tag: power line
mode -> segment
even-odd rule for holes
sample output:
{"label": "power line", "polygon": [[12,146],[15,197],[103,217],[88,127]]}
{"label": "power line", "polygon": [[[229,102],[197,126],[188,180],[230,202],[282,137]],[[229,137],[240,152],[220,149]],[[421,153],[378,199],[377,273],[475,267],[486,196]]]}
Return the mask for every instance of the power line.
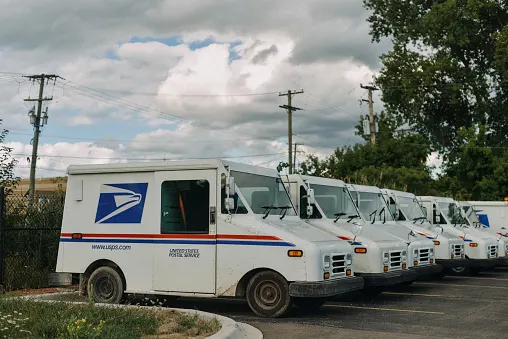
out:
{"label": "power line", "polygon": [[[90,157],[74,156],[52,155],[43,155],[39,154],[38,157],[55,158],[78,159],[103,160],[125,160],[129,161],[133,160],[150,161],[160,161],[183,160],[199,160],[222,159],[231,159],[242,158],[259,157],[276,155],[287,154],[284,152],[278,152],[280,153],[257,154],[249,155],[227,156],[203,157],[198,157],[176,158],[171,157],[157,158],[129,158],[107,157]],[[19,156],[27,156],[30,154],[20,153],[11,153],[12,155]]]}

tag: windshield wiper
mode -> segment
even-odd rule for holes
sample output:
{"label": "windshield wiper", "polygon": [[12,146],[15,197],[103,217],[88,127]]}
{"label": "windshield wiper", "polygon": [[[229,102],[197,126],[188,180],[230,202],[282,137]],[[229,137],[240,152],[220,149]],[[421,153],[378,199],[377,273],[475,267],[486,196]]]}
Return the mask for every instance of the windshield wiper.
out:
{"label": "windshield wiper", "polygon": [[360,218],[360,216],[358,215],[351,215],[349,216],[348,217],[348,221],[347,221],[348,223],[352,221],[352,220],[356,218]]}
{"label": "windshield wiper", "polygon": [[346,214],[347,213],[339,212],[341,213],[335,213],[334,216],[336,216],[336,219],[333,221],[336,222],[340,219],[341,216],[345,216]]}
{"label": "windshield wiper", "polygon": [[376,217],[377,209],[375,210],[370,214],[369,215],[369,220],[373,215],[373,219],[371,223],[372,224],[374,224]]}
{"label": "windshield wiper", "polygon": [[413,218],[413,223],[416,223],[416,221],[422,220],[422,224],[424,219],[425,221],[426,217],[422,216],[423,217],[419,217]]}
{"label": "windshield wiper", "polygon": [[281,215],[280,219],[282,220],[285,216],[287,212],[287,210],[291,208],[291,206],[282,206],[269,205],[265,206],[262,206],[263,209],[266,209],[265,214],[262,219],[266,219],[272,209],[279,209],[283,210],[284,213]]}
{"label": "windshield wiper", "polygon": [[383,207],[379,213],[379,217],[381,218],[381,213],[383,213],[384,219],[383,224],[386,223],[386,216],[385,207]]}

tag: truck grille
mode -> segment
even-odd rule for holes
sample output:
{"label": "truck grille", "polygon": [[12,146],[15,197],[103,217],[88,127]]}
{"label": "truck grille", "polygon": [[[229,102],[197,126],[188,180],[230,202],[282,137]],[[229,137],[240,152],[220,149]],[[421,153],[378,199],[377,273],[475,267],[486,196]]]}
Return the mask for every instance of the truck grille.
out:
{"label": "truck grille", "polygon": [[419,262],[422,264],[431,263],[429,262],[430,258],[430,249],[428,248],[424,248],[426,249],[419,249]]}
{"label": "truck grille", "polygon": [[341,276],[345,276],[346,274],[346,254],[331,254],[331,275],[334,277]]}
{"label": "truck grille", "polygon": [[496,256],[498,252],[498,246],[496,245],[490,245],[488,248],[488,250],[489,258],[493,258],[496,257]]}
{"label": "truck grille", "polygon": [[452,253],[454,256],[453,260],[454,259],[461,259],[461,254],[463,249],[463,245],[461,244],[457,245],[452,245]]}
{"label": "truck grille", "polygon": [[396,251],[394,252],[390,252],[390,269],[400,269],[402,265],[402,260],[401,251]]}

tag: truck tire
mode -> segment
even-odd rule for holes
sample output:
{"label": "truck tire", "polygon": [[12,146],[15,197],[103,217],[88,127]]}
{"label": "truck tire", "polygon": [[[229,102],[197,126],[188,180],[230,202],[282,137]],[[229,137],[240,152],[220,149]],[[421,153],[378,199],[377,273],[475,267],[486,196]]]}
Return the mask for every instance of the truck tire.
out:
{"label": "truck tire", "polygon": [[118,304],[122,299],[124,291],[124,287],[122,279],[118,271],[111,267],[106,266],[95,269],[88,280],[88,296],[93,298],[93,301],[99,303],[105,303]]}
{"label": "truck tire", "polygon": [[316,311],[322,307],[326,302],[328,298],[295,298],[294,303],[296,306],[304,310],[305,311]]}
{"label": "truck tire", "polygon": [[286,280],[279,274],[271,271],[261,271],[253,276],[248,283],[246,290],[246,298],[250,308],[257,315],[263,317],[268,317],[272,318],[281,317],[288,313],[291,309],[293,303],[293,299],[289,294],[289,286]]}

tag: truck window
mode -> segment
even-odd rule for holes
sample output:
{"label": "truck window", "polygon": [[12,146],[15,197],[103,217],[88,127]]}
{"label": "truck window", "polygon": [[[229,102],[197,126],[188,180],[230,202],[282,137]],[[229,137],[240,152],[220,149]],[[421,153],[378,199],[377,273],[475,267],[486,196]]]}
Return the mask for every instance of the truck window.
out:
{"label": "truck window", "polygon": [[200,233],[209,234],[209,201],[210,189],[209,182],[205,180],[182,180],[180,181],[164,181],[161,186],[161,234],[188,233]]}

